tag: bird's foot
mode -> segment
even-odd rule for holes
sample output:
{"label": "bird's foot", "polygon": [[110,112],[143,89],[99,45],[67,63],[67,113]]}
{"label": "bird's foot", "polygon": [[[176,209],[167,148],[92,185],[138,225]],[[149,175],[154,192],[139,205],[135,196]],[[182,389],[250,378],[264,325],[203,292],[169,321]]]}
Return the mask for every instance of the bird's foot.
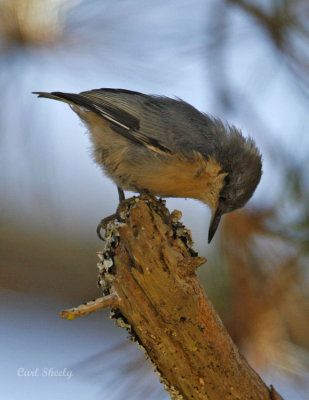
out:
{"label": "bird's foot", "polygon": [[104,241],[104,239],[101,234],[101,229],[106,229],[107,224],[112,221],[112,220],[118,218],[116,219],[120,220],[119,215],[119,209],[121,205],[125,200],[125,197],[123,189],[119,186],[117,186],[119,199],[119,205],[118,205],[116,213],[102,219],[98,225],[96,231],[99,238]]}
{"label": "bird's foot", "polygon": [[[106,228],[109,223],[113,220],[117,219],[120,222],[124,222],[124,214],[123,212],[127,209],[129,204],[131,203],[134,198],[125,199],[124,193],[122,189],[118,186],[117,185],[119,197],[119,204],[115,213],[102,219],[98,225],[96,230],[97,234],[97,235],[101,240],[105,241],[105,240],[101,234],[101,230]],[[142,190],[144,191],[140,191],[141,195],[141,198],[150,198],[156,199],[156,197],[146,190]]]}
{"label": "bird's foot", "polygon": [[98,225],[96,230],[97,234],[98,237],[103,241],[105,241],[101,234],[101,229],[106,229],[108,223],[112,221],[113,220],[118,217],[117,212],[109,216],[102,219]]}
{"label": "bird's foot", "polygon": [[96,231],[99,238],[104,241],[105,240],[102,236],[101,233],[101,229],[106,229],[107,225],[113,220],[117,219],[120,223],[124,221],[123,212],[128,207],[128,203],[132,203],[132,198],[127,199],[123,198],[123,200],[119,202],[119,204],[115,213],[108,216],[102,219],[98,225]]}

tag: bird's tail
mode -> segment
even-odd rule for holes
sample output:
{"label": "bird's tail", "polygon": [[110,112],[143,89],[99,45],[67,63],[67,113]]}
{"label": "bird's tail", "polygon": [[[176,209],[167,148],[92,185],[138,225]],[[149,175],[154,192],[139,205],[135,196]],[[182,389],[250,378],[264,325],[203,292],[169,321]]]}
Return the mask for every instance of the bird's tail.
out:
{"label": "bird's tail", "polygon": [[[76,107],[72,107],[75,112],[84,120],[86,120],[84,114],[80,112],[80,107],[93,112],[111,123],[111,128],[119,134],[133,142],[143,145],[150,149],[159,153],[170,154],[174,152],[165,145],[155,138],[150,137],[140,131],[140,122],[138,118],[109,101],[101,97],[96,92],[96,95],[93,94],[94,90],[89,92],[83,92],[79,94],[56,92],[32,92],[38,95],[38,97],[48,98],[64,102]],[[104,88],[100,91],[104,92]],[[111,91],[108,88],[107,91]]]}
{"label": "bird's tail", "polygon": [[73,111],[74,111],[84,120],[83,116],[80,112],[80,107],[81,107],[93,112],[101,117],[105,118],[109,120],[110,116],[101,108],[98,102],[89,97],[86,93],[76,94],[72,93],[56,92],[33,92],[33,94],[37,94],[39,97],[51,99],[61,101],[66,103],[72,106],[78,106],[76,107],[72,107]]}
{"label": "bird's tail", "polygon": [[87,106],[85,100],[82,95],[70,93],[56,92],[32,92],[33,94],[37,94],[39,98],[40,97],[43,98],[47,98],[56,100],[68,103],[69,104],[75,104],[81,106]]}
{"label": "bird's tail", "polygon": [[[90,96],[90,92],[84,92],[79,94],[58,92],[33,92],[33,94],[37,94],[39,98],[40,97],[52,99],[60,101],[73,105],[84,108],[108,120],[114,124],[119,125],[128,129],[139,129],[139,120],[125,111],[120,109],[116,106],[99,98],[94,98]],[[77,112],[78,108],[73,110]]]}
{"label": "bird's tail", "polygon": [[61,100],[61,98],[57,97],[55,94],[46,92],[33,92],[31,93],[36,94],[39,96],[37,97],[49,98],[57,100]]}

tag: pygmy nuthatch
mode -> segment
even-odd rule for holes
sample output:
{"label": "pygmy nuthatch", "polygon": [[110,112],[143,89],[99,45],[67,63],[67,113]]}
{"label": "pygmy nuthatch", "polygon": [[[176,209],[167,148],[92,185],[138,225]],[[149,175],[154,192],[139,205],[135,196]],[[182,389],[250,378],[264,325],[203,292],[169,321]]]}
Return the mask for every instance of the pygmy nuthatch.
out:
{"label": "pygmy nuthatch", "polygon": [[71,107],[88,126],[93,144],[94,159],[116,183],[121,194],[123,189],[141,193],[145,192],[164,197],[187,197],[201,200],[209,206],[212,212],[212,217],[209,229],[208,243],[212,239],[223,214],[242,207],[252,195],[261,178],[262,168],[261,156],[252,138],[244,138],[239,130],[216,119],[200,112],[184,101],[161,96],[147,95],[138,92],[120,89],[97,89],[76,94],[57,92],[35,92],[39,96],[67,102]]}

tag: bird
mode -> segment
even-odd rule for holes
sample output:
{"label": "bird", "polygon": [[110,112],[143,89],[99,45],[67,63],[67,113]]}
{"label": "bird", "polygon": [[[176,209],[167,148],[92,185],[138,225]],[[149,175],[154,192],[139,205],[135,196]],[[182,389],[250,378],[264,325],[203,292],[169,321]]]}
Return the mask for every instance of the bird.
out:
{"label": "bird", "polygon": [[199,111],[191,105],[179,98],[145,94],[125,89],[102,88],[82,92],[78,94],[59,92],[32,92],[40,97],[57,100],[67,103],[86,125],[93,145],[93,157],[103,170],[117,185],[120,202],[124,199],[124,190],[164,197],[194,198],[208,205],[211,211],[211,217],[208,234],[208,243],[210,243],[218,227],[222,215],[244,206],[253,194],[261,178],[262,172],[262,156],[252,137],[244,137],[239,129],[211,115]]}

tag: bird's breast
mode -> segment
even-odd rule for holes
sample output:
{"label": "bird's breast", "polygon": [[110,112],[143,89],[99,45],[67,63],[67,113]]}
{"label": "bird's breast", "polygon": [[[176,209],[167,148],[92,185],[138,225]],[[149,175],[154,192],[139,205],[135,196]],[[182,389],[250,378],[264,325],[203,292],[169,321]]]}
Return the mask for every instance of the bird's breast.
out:
{"label": "bird's breast", "polygon": [[114,172],[117,176],[122,178],[122,184],[120,184],[124,189],[138,192],[147,191],[155,195],[166,197],[185,197],[201,200],[206,203],[211,207],[215,207],[223,184],[224,174],[220,173],[221,167],[215,160],[211,159],[207,160],[199,153],[195,153],[189,156],[177,155],[169,155],[155,159],[150,159],[138,166],[127,165],[119,163],[117,168]]}

